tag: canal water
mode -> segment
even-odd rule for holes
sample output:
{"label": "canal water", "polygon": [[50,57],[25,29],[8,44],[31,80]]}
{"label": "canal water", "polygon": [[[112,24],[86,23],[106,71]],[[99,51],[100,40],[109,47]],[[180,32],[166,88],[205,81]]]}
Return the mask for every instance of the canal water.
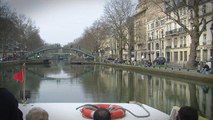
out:
{"label": "canal water", "polygon": [[[137,101],[146,104],[162,111],[169,114],[173,106],[183,106],[187,105],[192,106],[198,109],[200,113],[210,119],[213,119],[213,85],[201,82],[193,82],[193,80],[189,80],[174,78],[163,76],[159,76],[151,74],[135,73],[137,72],[119,69],[105,66],[97,65],[72,65],[64,63],[57,63],[49,65],[32,65],[26,66],[26,80],[25,84],[26,90],[26,95],[28,102],[32,103],[36,103],[40,102],[44,103],[65,102],[106,102],[121,103],[131,101]],[[22,91],[23,84],[16,81],[12,78],[12,74],[19,70],[22,66],[12,66],[14,67],[0,68],[0,87],[4,87],[8,89],[12,92],[19,101],[21,101]]]}

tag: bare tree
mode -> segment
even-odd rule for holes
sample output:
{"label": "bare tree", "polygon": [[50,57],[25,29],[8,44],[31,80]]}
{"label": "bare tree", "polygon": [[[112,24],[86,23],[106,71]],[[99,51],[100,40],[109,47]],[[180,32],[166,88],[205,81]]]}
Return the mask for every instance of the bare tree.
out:
{"label": "bare tree", "polygon": [[76,45],[88,50],[92,51],[93,52],[98,53],[100,49],[103,49],[103,45],[106,41],[107,37],[109,36],[109,32],[107,24],[103,21],[102,20],[98,20],[94,22],[92,26],[86,29],[85,30],[82,36],[83,37],[78,38],[74,44],[76,47]]}
{"label": "bare tree", "polygon": [[[183,0],[179,1],[175,0],[152,0],[155,4],[159,6],[164,13],[172,20],[178,24],[184,29],[186,33],[188,33],[191,38],[190,50],[190,54],[188,63],[188,67],[192,67],[191,68],[196,66],[196,56],[197,58],[196,50],[199,44],[199,39],[201,35],[206,29],[207,24],[212,21],[212,18],[207,20],[205,19],[206,15],[205,11],[204,13],[204,8],[201,8],[201,5],[207,2],[212,0]],[[188,14],[189,18],[190,25],[185,24],[181,17],[181,13],[180,8],[182,8],[186,9]],[[164,3],[165,7],[165,8],[159,5],[161,4],[158,3]]]}
{"label": "bare tree", "polygon": [[44,45],[44,41],[41,38],[39,34],[39,29],[34,26],[31,20],[24,15],[19,15],[15,12],[11,10],[7,3],[5,3],[1,0],[0,1],[0,41],[2,46],[0,47],[3,49],[3,53],[5,50],[9,50],[7,46],[13,46],[14,50],[18,49],[25,50],[23,49],[28,48],[28,50],[33,50]]}
{"label": "bare tree", "polygon": [[81,43],[80,46],[91,51],[94,51],[95,49],[94,38],[93,34],[91,30],[91,28],[87,28],[84,32],[81,40],[79,43]]}
{"label": "bare tree", "polygon": [[14,41],[14,36],[15,38],[17,34],[16,33],[18,32],[18,28],[15,23],[17,14],[13,12],[9,9],[9,7],[5,2],[4,4],[1,0],[0,3],[0,38],[1,46],[3,53],[3,57],[7,56],[6,55],[6,51],[9,50],[9,46],[11,46],[11,45]]}
{"label": "bare tree", "polygon": [[30,50],[30,51],[40,47],[44,45],[44,41],[41,38],[39,34],[39,29],[35,26],[30,18],[21,17],[19,20],[21,21],[20,26],[20,27],[22,31],[22,47],[27,49]]}
{"label": "bare tree", "polygon": [[134,17],[129,17],[127,20],[128,25],[127,23],[128,35],[128,40],[125,42],[128,47],[128,56],[130,63],[131,61],[131,55],[133,50],[135,50],[134,47]]}
{"label": "bare tree", "polygon": [[[117,42],[117,46],[119,53],[119,59],[122,60],[123,58],[123,50],[125,46],[128,42],[129,41],[128,37],[129,33],[128,28],[130,25],[128,24],[132,22],[126,22],[133,16],[134,10],[134,6],[131,0],[110,0],[106,5],[104,10],[105,14],[104,16],[111,29],[111,33],[113,37],[116,41]],[[130,49],[130,45],[129,48],[127,49]]]}
{"label": "bare tree", "polygon": [[74,44],[73,42],[72,47],[79,48],[79,49],[82,48],[86,49],[90,51],[94,51],[95,47],[94,42],[94,37],[92,31],[91,33],[91,28],[86,28],[84,31],[84,32],[81,37],[78,38],[74,40]]}
{"label": "bare tree", "polygon": [[104,49],[104,45],[106,41],[107,37],[108,39],[109,33],[109,28],[105,22],[106,21],[101,20],[97,20],[97,22],[96,20],[91,28],[91,32],[93,36],[93,40],[95,47],[94,51],[97,52],[98,52],[98,50]]}

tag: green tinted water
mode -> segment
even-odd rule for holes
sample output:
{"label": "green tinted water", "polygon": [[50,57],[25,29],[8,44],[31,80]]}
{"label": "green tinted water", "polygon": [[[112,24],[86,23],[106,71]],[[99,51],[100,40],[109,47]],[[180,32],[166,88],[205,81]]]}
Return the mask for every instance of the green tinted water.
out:
{"label": "green tinted water", "polygon": [[[189,105],[195,107],[210,119],[212,119],[213,111],[213,85],[202,83],[195,83],[189,80],[185,80],[176,78],[143,74],[132,71],[128,71],[104,66],[86,65],[69,65],[62,63],[58,64],[44,65],[32,65],[26,67],[26,81],[25,83],[27,93],[28,100],[30,103],[39,102],[108,102],[119,102],[137,101],[151,106],[169,114],[173,105],[180,106]],[[19,83],[12,78],[12,74],[18,70],[20,66],[13,67],[1,68],[0,73],[0,86],[8,88],[16,97],[21,102],[21,97],[22,84]]]}

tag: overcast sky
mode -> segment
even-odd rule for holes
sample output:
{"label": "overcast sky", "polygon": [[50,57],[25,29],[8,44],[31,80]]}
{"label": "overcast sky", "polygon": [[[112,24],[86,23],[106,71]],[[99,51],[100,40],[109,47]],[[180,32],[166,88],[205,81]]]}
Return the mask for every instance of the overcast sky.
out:
{"label": "overcast sky", "polygon": [[105,0],[6,0],[12,8],[17,9],[15,10],[19,13],[25,14],[26,16],[31,18],[35,24],[40,30],[40,34],[41,38],[45,40],[48,43],[59,43],[62,45],[64,45],[68,43],[81,36],[84,31],[86,28],[91,26],[94,21],[99,19],[103,14],[104,10]]}

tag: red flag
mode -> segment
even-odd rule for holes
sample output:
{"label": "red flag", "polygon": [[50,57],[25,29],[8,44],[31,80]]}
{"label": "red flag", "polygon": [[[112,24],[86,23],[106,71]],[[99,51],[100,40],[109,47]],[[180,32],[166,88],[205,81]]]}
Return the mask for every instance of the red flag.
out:
{"label": "red flag", "polygon": [[21,81],[22,83],[23,79],[23,68],[20,68],[22,69],[17,72],[13,74],[13,78],[18,81]]}

